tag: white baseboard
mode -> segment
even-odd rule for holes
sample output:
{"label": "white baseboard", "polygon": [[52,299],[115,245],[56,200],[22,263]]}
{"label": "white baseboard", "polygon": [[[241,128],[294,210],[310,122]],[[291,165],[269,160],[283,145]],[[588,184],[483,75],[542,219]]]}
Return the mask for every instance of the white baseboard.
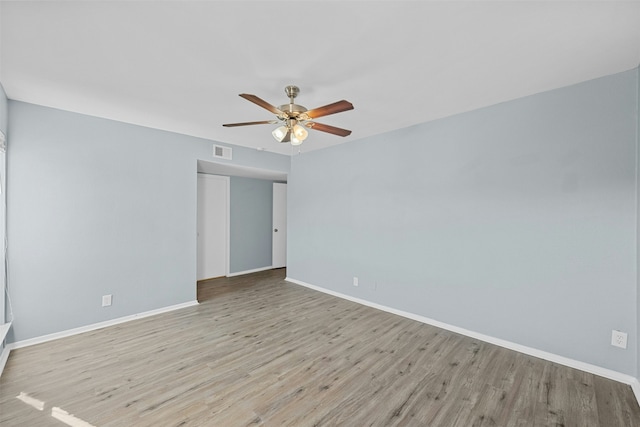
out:
{"label": "white baseboard", "polygon": [[0,344],[5,344],[0,355],[0,376],[1,376],[9,356],[10,350],[5,342],[5,339],[11,327],[12,323],[10,322],[0,325]]}
{"label": "white baseboard", "polygon": [[131,321],[172,311],[193,306],[198,304],[197,300],[188,302],[139,313],[89,325],[42,336],[12,343],[6,346],[11,350],[25,347],[50,341],[83,333]]}
{"label": "white baseboard", "polygon": [[228,274],[227,277],[233,277],[248,274],[262,271],[269,270],[273,268],[272,266],[267,266],[265,267],[264,267],[238,272]]}
{"label": "white baseboard", "polygon": [[447,330],[479,340],[535,357],[590,373],[596,375],[630,385],[640,405],[640,382],[635,377],[605,368],[568,358],[544,351],[486,335],[448,324],[432,319],[379,304],[330,290],[295,279],[286,276],[286,281],[334,296],[377,309]]}
{"label": "white baseboard", "polygon": [[8,360],[9,354],[11,350],[6,346],[5,346],[2,351],[0,355],[0,377]]}
{"label": "white baseboard", "polygon": [[0,343],[4,341],[11,327],[12,323],[13,322],[9,322],[1,325],[0,326]]}
{"label": "white baseboard", "polygon": [[640,383],[638,379],[636,378],[634,378],[630,385],[638,403],[640,404]]}

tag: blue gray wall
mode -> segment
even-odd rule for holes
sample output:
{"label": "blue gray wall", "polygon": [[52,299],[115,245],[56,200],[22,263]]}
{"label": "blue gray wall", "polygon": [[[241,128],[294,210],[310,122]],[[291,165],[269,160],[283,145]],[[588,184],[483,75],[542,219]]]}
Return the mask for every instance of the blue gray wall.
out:
{"label": "blue gray wall", "polygon": [[[638,69],[627,72],[327,149],[292,157],[289,182],[288,273],[289,277],[514,342],[633,375],[640,371],[637,355],[639,288],[637,273],[636,165],[638,137]],[[211,141],[10,101],[0,95],[0,126],[6,126],[11,146],[8,155],[8,221],[10,281],[16,321],[9,341],[17,341],[188,301],[195,299],[196,159],[211,160]],[[288,157],[234,147],[234,164],[288,172]],[[612,328],[629,332],[628,351],[609,346]],[[115,295],[112,308],[100,308],[100,296],[109,293]],[[360,277],[360,287],[351,286],[352,276]]]}
{"label": "blue gray wall", "polygon": [[[636,69],[636,115],[637,119],[636,123],[637,127],[636,130],[637,146],[636,155],[638,156],[636,162],[636,176],[637,180],[636,185],[637,194],[636,199],[637,203],[640,203],[640,178],[638,168],[640,164],[640,67]],[[637,309],[636,317],[637,319],[637,335],[635,336],[636,342],[640,343],[640,271],[638,268],[640,264],[640,210],[637,206],[636,212],[637,218],[636,255],[636,259],[637,289],[636,293],[637,301],[636,305]],[[637,361],[637,366],[636,377],[640,376],[640,346],[638,346],[636,355]]]}
{"label": "blue gray wall", "polygon": [[[2,188],[2,194],[0,194],[0,242],[4,242],[5,238],[5,226],[6,214],[5,207],[6,185],[6,154],[0,153],[0,185]],[[0,324],[6,323],[4,322],[11,319],[7,317],[7,310],[5,298],[5,284],[6,286],[5,275],[4,249],[0,249]],[[8,101],[4,89],[0,83],[0,131],[7,136],[8,112]],[[0,342],[0,355],[4,347],[5,339]]]}
{"label": "blue gray wall", "polygon": [[[197,159],[212,160],[212,141],[82,115],[14,101],[9,101],[9,138],[12,144],[8,154],[8,223],[10,284],[15,320],[8,342],[19,341],[112,319],[196,300],[196,195]],[[290,162],[288,157],[234,146],[233,164],[287,172]],[[113,306],[101,308],[101,295],[113,294]]]}
{"label": "blue gray wall", "polygon": [[[637,338],[636,221],[637,69],[580,84],[330,148],[292,157],[288,194],[288,277],[509,341],[636,376],[637,339],[630,339],[628,351],[610,346],[612,328],[622,330]],[[352,287],[352,276],[359,277],[360,287]]]}
{"label": "blue gray wall", "polygon": [[0,83],[0,129],[6,136],[8,125],[8,100],[5,93],[4,89]]}
{"label": "blue gray wall", "polygon": [[230,273],[235,273],[272,266],[272,207],[273,181],[239,177],[230,177]]}

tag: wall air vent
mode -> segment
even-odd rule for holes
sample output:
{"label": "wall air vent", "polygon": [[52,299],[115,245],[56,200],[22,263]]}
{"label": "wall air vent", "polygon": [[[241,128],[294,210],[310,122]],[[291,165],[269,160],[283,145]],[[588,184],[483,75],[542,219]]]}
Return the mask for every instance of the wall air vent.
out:
{"label": "wall air vent", "polygon": [[223,146],[215,145],[213,145],[213,157],[218,158],[230,160],[232,159],[232,148]]}

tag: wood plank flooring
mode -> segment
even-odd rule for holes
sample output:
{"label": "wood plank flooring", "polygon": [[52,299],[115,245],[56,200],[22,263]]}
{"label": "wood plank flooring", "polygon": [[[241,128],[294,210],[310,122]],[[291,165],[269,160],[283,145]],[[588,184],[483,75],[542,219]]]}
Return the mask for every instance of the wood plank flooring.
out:
{"label": "wood plank flooring", "polygon": [[[55,406],[94,426],[556,426],[640,426],[640,409],[629,386],[535,358],[285,282],[285,270],[272,270],[240,277],[216,279],[199,283],[200,305],[13,351],[0,381],[0,426],[64,426],[50,415]],[[16,397],[22,393],[44,404],[42,412]]]}

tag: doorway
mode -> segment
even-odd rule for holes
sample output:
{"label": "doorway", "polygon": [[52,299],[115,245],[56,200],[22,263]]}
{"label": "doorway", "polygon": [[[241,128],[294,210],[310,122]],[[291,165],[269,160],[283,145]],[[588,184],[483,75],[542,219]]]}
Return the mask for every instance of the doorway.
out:
{"label": "doorway", "polygon": [[[252,235],[246,228],[241,234],[233,233],[231,215],[234,206],[238,206],[238,196],[234,203],[231,196],[233,186],[232,180],[238,177],[251,178],[266,181],[272,181],[268,188],[270,194],[273,182],[280,183],[287,183],[287,173],[282,171],[270,170],[203,160],[197,160],[198,189],[197,194],[197,251],[196,258],[197,274],[197,281],[223,276],[229,277],[274,268],[270,265],[272,261],[272,242],[267,240],[272,239],[274,228],[272,222],[271,202],[272,194],[268,195],[269,200],[265,202],[268,210],[263,213],[263,219],[266,219],[266,243],[263,238],[255,246],[264,248],[264,253],[267,257],[266,262],[249,262],[244,266],[234,265],[231,260],[238,258],[232,255],[232,249],[237,252],[239,245],[246,244],[247,237]],[[226,203],[226,220],[219,219],[215,222],[218,226],[226,222],[224,256],[219,256],[219,259],[224,259],[224,271],[219,265],[216,273],[204,273],[201,269],[206,256],[202,254],[201,245],[205,243],[201,222],[206,216],[204,211],[203,190],[199,187],[204,176],[214,177],[227,180],[225,196],[217,196]],[[282,236],[286,251],[286,225],[277,228],[283,232]],[[234,214],[234,222],[237,226],[238,220],[243,221]],[[281,257],[286,265],[286,252]],[[286,198],[283,210],[286,216]],[[218,228],[218,234],[222,236],[222,231]],[[219,247],[217,252],[221,252],[223,248]],[[241,256],[248,255],[241,251]],[[234,191],[235,195],[242,194]],[[240,196],[240,200],[247,195]]]}

